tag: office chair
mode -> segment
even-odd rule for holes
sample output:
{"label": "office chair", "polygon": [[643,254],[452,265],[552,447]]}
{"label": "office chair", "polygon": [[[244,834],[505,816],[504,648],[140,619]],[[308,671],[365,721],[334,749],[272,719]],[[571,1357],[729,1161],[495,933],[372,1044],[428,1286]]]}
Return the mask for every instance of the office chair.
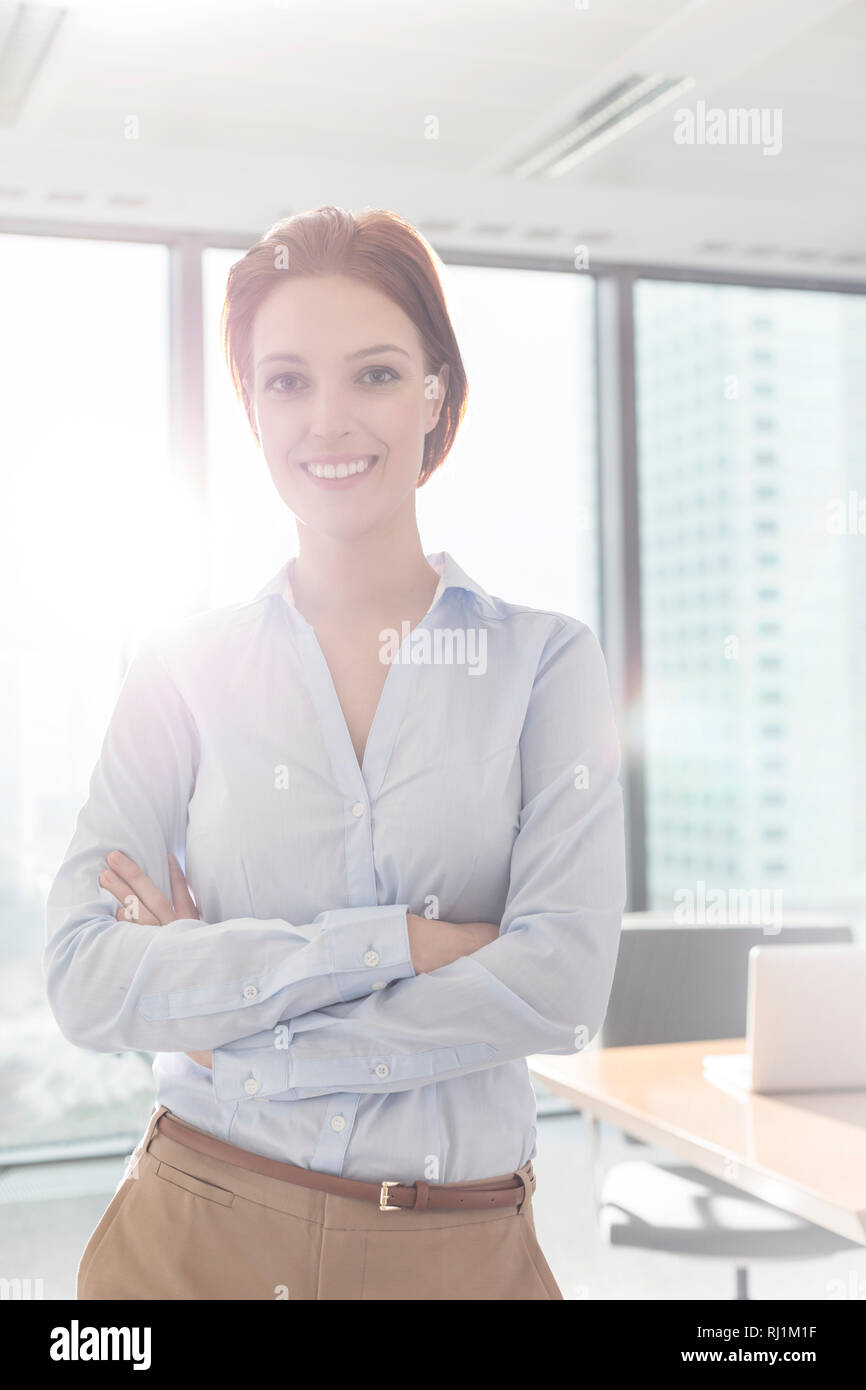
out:
{"label": "office chair", "polygon": [[[851,942],[852,930],[843,918],[786,912],[779,933],[767,936],[759,926],[680,926],[669,913],[625,913],[615,976],[605,1021],[593,1046],[614,1047],[740,1037],[746,1034],[748,951],[755,945]],[[686,1163],[638,1159],[617,1162],[602,1176],[600,1162],[600,1121],[591,1116],[589,1133],[594,1195],[601,1233],[612,1246],[733,1261],[736,1273],[736,1299],[748,1299],[748,1264],[753,1260],[815,1259],[849,1249],[862,1255],[865,1247],[783,1210]],[[642,1141],[626,1135],[630,1142],[645,1147]]]}

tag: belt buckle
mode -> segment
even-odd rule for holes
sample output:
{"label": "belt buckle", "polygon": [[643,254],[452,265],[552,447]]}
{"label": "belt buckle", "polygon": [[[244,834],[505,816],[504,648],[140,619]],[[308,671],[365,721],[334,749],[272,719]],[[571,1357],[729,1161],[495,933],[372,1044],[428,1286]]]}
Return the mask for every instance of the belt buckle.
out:
{"label": "belt buckle", "polygon": [[387,1189],[396,1185],[400,1185],[398,1180],[386,1180],[381,1183],[380,1188],[379,1207],[380,1211],[400,1211],[404,1209],[397,1205],[388,1205],[388,1193]]}

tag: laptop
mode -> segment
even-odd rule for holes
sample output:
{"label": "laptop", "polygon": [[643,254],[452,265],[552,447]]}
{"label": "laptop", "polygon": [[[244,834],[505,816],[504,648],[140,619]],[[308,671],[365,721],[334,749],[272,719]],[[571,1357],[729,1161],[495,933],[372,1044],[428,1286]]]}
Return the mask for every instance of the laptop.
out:
{"label": "laptop", "polygon": [[855,943],[755,946],[749,950],[746,1052],[738,1054],[707,1054],[702,1060],[706,1078],[726,1088],[759,1092],[774,1092],[866,1089],[866,945]]}

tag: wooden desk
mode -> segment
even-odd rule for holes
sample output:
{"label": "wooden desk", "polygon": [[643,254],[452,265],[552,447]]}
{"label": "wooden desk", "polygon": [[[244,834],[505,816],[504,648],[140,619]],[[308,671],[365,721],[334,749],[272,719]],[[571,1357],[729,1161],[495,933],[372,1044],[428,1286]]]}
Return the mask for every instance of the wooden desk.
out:
{"label": "wooden desk", "polygon": [[679,1158],[747,1192],[854,1241],[866,1244],[866,1091],[777,1093],[773,1095],[733,1094],[704,1079],[700,1058],[709,1053],[745,1051],[745,1038],[587,1050],[574,1056],[534,1055],[527,1058],[531,1074],[550,1091],[573,1102],[577,1108],[651,1144],[662,1146]]}

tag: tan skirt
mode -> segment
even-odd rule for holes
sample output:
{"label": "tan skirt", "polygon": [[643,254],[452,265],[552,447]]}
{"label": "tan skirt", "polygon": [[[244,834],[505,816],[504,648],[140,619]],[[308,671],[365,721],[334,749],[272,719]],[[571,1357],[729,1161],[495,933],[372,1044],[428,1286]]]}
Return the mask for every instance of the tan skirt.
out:
{"label": "tan skirt", "polygon": [[485,1210],[381,1212],[375,1203],[308,1188],[250,1171],[223,1160],[197,1153],[154,1129],[166,1107],[160,1105],[155,1111],[112,1199],[89,1240],[77,1269],[78,1300],[556,1300],[564,1298],[537,1242],[529,1190],[521,1205]]}

